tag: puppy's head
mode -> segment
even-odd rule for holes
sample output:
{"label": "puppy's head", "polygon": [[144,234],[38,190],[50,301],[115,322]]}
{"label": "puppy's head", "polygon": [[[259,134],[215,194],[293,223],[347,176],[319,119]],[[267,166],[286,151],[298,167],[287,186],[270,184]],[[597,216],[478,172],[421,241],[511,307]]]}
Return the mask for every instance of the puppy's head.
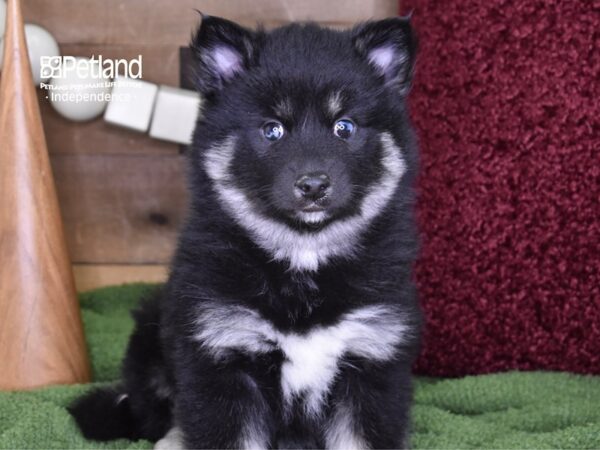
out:
{"label": "puppy's head", "polygon": [[321,233],[333,226],[364,225],[384,209],[407,165],[402,153],[402,131],[405,127],[404,100],[410,84],[415,50],[415,41],[408,19],[396,18],[367,23],[346,31],[336,31],[309,24],[294,24],[269,32],[248,30],[224,19],[205,17],[191,45],[197,57],[197,83],[207,102],[195,136],[195,145],[202,155],[201,164],[227,210],[243,225],[255,234],[270,227],[273,234],[282,229],[304,234]]}

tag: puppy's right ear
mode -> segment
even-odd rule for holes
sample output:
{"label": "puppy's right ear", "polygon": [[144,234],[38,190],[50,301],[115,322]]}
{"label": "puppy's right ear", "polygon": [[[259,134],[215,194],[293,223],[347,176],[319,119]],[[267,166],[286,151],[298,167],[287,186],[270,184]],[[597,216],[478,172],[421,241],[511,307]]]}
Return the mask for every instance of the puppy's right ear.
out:
{"label": "puppy's right ear", "polygon": [[409,16],[384,19],[379,21],[368,22],[357,27],[354,31],[353,42],[357,50],[383,78],[386,85],[392,86],[402,94],[406,94],[409,90],[413,73],[414,63],[417,44],[417,40],[410,22],[411,18]]}
{"label": "puppy's right ear", "polygon": [[232,22],[221,18],[202,15],[202,21],[199,28],[193,37],[190,46],[197,60],[196,73],[197,82],[199,91],[207,97],[220,90],[229,82],[247,70],[256,57],[257,41],[257,34]]}

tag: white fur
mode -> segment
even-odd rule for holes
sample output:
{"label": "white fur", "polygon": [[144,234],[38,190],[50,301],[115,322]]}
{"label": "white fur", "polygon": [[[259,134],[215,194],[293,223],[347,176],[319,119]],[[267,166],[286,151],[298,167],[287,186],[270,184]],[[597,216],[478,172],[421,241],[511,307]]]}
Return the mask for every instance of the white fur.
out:
{"label": "white fur", "polygon": [[346,354],[362,357],[370,360],[385,361],[393,357],[396,347],[405,336],[407,328],[397,313],[390,307],[380,305],[361,308],[344,315],[338,324],[328,327],[317,327],[305,335],[289,334],[278,341],[288,360],[282,365],[282,388],[285,400],[290,402],[296,394],[306,393],[306,413],[313,415],[317,415],[339,368],[339,361]]}
{"label": "white fur", "polygon": [[236,73],[240,71],[242,67],[242,59],[241,55],[232,49],[226,46],[216,46],[210,53],[215,65],[215,69],[225,78],[231,78]]}
{"label": "white fur", "polygon": [[326,449],[341,450],[367,449],[369,446],[360,434],[353,418],[353,411],[351,406],[343,403],[335,405],[331,419],[328,422],[325,431]]}
{"label": "white fur", "polygon": [[380,140],[384,154],[383,161],[384,169],[379,181],[370,186],[368,192],[363,199],[357,214],[346,219],[335,221],[320,231],[305,233],[294,230],[284,224],[269,218],[257,212],[251,201],[243,191],[235,186],[230,174],[229,169],[235,149],[235,137],[230,137],[210,148],[206,154],[205,165],[206,172],[213,181],[215,189],[223,204],[238,223],[246,229],[257,244],[271,254],[275,260],[287,260],[293,270],[317,271],[320,265],[325,263],[333,256],[352,257],[355,251],[361,234],[369,224],[383,209],[391,199],[406,168],[401,152],[390,133],[385,132],[380,134]]}
{"label": "white fur", "polygon": [[255,434],[252,431],[250,434],[246,435],[244,439],[240,448],[250,450],[258,450],[267,448],[267,441],[263,440],[264,438],[262,430],[259,433]]}
{"label": "white fur", "polygon": [[183,435],[181,430],[177,427],[172,427],[169,431],[163,438],[156,442],[154,446],[154,450],[181,450],[185,449]]}
{"label": "white fur", "polygon": [[260,317],[259,312],[240,306],[227,306],[208,303],[201,305],[198,320],[199,330],[194,337],[217,358],[223,357],[232,349],[244,350],[249,353],[264,353],[273,349],[275,332],[271,324]]}
{"label": "white fur", "polygon": [[281,118],[291,118],[293,115],[293,108],[291,100],[288,98],[284,98],[277,103],[274,109],[275,113]]}
{"label": "white fur", "polygon": [[342,96],[341,91],[333,91],[329,96],[327,100],[327,107],[329,112],[332,117],[336,117],[342,110]]}
{"label": "white fur", "polygon": [[297,213],[297,217],[302,221],[308,223],[314,224],[322,222],[328,218],[328,214],[324,211],[316,211],[314,212],[301,212]]}
{"label": "white fur", "polygon": [[344,355],[352,355],[375,361],[386,361],[394,357],[398,343],[399,345],[410,330],[402,315],[394,306],[380,305],[362,307],[343,315],[337,324],[326,327],[317,327],[304,334],[281,332],[254,310],[241,306],[233,307],[208,303],[200,306],[197,322],[199,330],[195,336],[204,348],[210,351],[215,358],[220,358],[233,349],[254,353],[263,353],[279,349],[285,354],[286,360],[282,366],[281,385],[285,403],[289,406],[295,397],[301,394],[305,395],[305,412],[310,415],[320,415],[322,404],[339,369],[340,361]]}
{"label": "white fur", "polygon": [[209,177],[216,183],[226,183],[229,179],[228,169],[230,165],[233,155],[235,144],[235,138],[231,136],[219,144],[213,145],[206,154],[204,164],[205,169]]}
{"label": "white fur", "polygon": [[242,432],[241,441],[239,447],[243,449],[266,449],[269,441],[268,429],[268,425],[266,421],[266,415],[269,408],[267,402],[258,388],[255,380],[251,376],[246,376],[246,380],[248,387],[254,398],[251,407],[246,410],[246,416]]}
{"label": "white fur", "polygon": [[396,67],[401,64],[404,63],[407,58],[406,53],[398,50],[391,46],[383,46],[372,49],[369,53],[368,56],[369,61],[378,68],[380,72],[384,74],[388,73],[392,66]]}
{"label": "white fur", "polygon": [[346,343],[336,335],[336,329],[332,327],[328,329],[318,329],[306,335],[291,334],[280,340],[280,345],[287,359],[283,364],[281,370],[281,381],[284,400],[287,405],[291,405],[294,397],[302,393],[306,394],[305,401],[305,412],[312,416],[319,414],[323,400],[328,391],[338,369],[338,362],[341,356],[345,351]]}

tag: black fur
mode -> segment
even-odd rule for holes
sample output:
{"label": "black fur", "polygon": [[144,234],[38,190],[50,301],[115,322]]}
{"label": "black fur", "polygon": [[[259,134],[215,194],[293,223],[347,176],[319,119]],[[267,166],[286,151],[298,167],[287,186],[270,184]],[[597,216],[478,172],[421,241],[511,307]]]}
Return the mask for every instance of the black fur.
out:
{"label": "black fur", "polygon": [[[86,437],[97,439],[124,437],[157,440],[175,423],[182,429],[189,448],[229,448],[238,446],[246,417],[264,417],[269,447],[325,447],[323,426],[337,404],[351,404],[354,422],[371,448],[397,448],[407,445],[411,396],[411,365],[418,349],[420,314],[411,272],[418,249],[413,212],[413,183],[417,168],[417,150],[405,103],[413,68],[415,41],[408,19],[399,18],[365,24],[348,31],[333,31],[310,24],[294,24],[268,32],[247,30],[223,19],[205,17],[192,45],[198,57],[198,86],[206,101],[189,159],[191,199],[189,217],[182,232],[167,286],[135,314],[137,324],[124,364],[122,389],[93,392],[71,408]],[[308,418],[299,405],[285,415],[281,403],[281,366],[286,357],[280,350],[256,354],[239,351],[229,353],[225,359],[215,359],[193,339],[199,304],[210,301],[230,308],[239,305],[255,310],[282,332],[303,334],[317,326],[335,325],[342,315],[358,307],[376,304],[399,306],[413,329],[398,348],[395,357],[383,363],[346,355],[325,402],[322,417]],[[380,134],[389,133],[401,150],[407,168],[390,202],[371,222],[354,246],[352,255],[331,257],[314,271],[296,270],[260,246],[225,208],[204,168],[205,156],[212,147],[232,135],[237,136],[235,155],[229,168],[237,185],[252,201],[252,207],[266,217],[301,233],[317,233],[335,222],[356,214],[371,185],[379,180],[383,171]],[[323,202],[330,216],[320,224],[306,224],[293,215],[300,206],[291,187],[299,174],[327,169],[336,189]],[[351,140],[341,140],[331,132],[336,116],[331,116],[324,105],[330,93],[339,91],[344,102],[343,116],[351,118],[359,127]],[[264,121],[278,119],[286,129],[286,136],[278,142],[267,142],[259,132]],[[391,51],[395,59],[383,68],[370,61],[372,49]],[[233,66],[223,69],[213,51],[223,45]],[[277,112],[279,102],[291,104],[286,114]],[[115,404],[119,394],[127,394],[127,404]]]}
{"label": "black fur", "polygon": [[113,388],[102,388],[94,390],[79,399],[68,408],[69,412],[76,417],[79,427],[86,438],[100,441],[120,438],[139,439],[128,399],[123,397],[125,390],[121,385]]}
{"label": "black fur", "polygon": [[166,434],[171,424],[171,394],[169,390],[172,383],[168,378],[170,376],[163,358],[159,333],[159,323],[160,317],[159,308],[161,291],[157,290],[151,297],[142,301],[139,309],[133,312],[136,327],[130,339],[125,360],[123,364],[123,382],[115,387],[100,388],[92,391],[76,401],[69,409],[77,421],[85,437],[89,439],[106,440],[121,438],[158,440]]}

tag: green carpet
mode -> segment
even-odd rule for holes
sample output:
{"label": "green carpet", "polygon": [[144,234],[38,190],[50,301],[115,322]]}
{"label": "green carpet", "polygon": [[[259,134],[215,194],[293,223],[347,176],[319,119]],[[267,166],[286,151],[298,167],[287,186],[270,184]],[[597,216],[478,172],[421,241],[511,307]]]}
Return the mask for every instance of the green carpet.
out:
{"label": "green carpet", "polygon": [[[600,377],[576,376],[564,373],[515,372],[458,379],[418,379],[413,412],[414,427],[413,448],[600,448]],[[31,448],[41,449],[60,448],[150,448],[149,442],[114,441],[106,444],[89,442],[82,438],[64,406],[90,387],[82,385],[53,387],[30,392],[0,393],[0,449]],[[120,362],[132,325],[129,312],[148,285],[129,285],[129,286],[101,289],[81,295],[82,309],[96,383],[112,382],[118,377]]]}

